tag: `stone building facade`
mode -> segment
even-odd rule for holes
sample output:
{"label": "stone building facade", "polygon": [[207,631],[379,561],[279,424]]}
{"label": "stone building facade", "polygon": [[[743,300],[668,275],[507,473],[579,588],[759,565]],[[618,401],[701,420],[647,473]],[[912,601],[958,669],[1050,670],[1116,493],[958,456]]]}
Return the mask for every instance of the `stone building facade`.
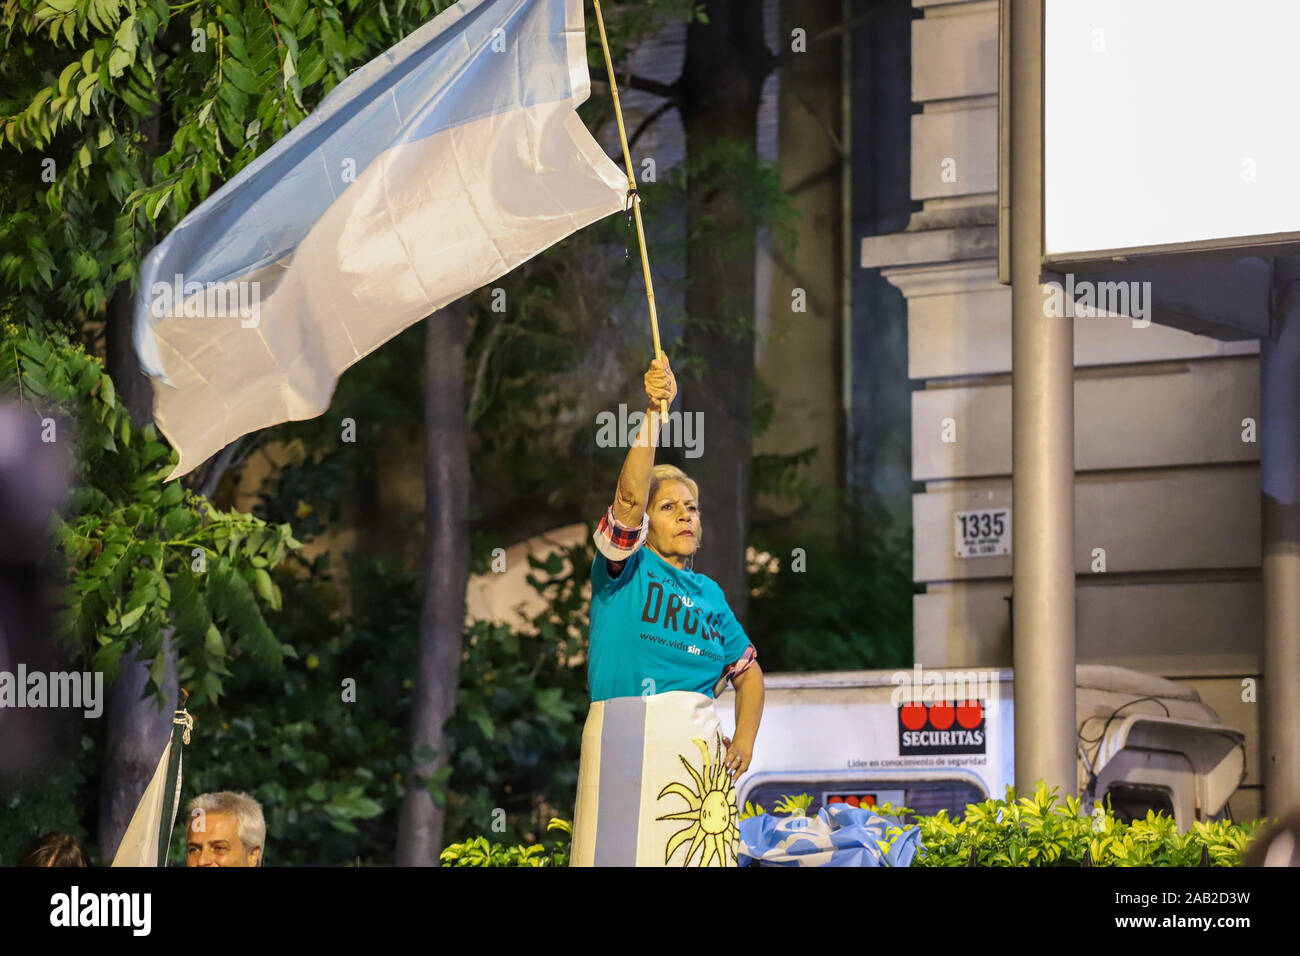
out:
{"label": "stone building facade", "polygon": [[[1075,319],[1075,538],[1077,661],[1129,667],[1190,684],[1224,721],[1247,734],[1247,779],[1230,804],[1234,818],[1252,818],[1259,811],[1259,710],[1248,692],[1260,673],[1262,644],[1259,448],[1253,425],[1259,418],[1259,347],[1255,340],[1223,341],[1115,315]],[[907,373],[912,383],[911,456],[914,579],[925,588],[914,600],[915,657],[922,666],[1011,665],[1011,556],[956,557],[954,513],[1011,506],[1011,292],[997,281],[998,6],[996,0],[913,0],[917,16],[911,24],[911,84],[910,198],[922,204],[903,231],[861,239],[860,266],[890,282],[906,302]]]}

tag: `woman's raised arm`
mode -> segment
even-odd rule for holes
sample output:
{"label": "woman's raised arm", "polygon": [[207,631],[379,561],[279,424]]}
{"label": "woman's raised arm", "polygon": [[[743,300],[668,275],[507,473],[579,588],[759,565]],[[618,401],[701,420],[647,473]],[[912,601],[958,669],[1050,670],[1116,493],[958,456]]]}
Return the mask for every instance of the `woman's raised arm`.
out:
{"label": "woman's raised arm", "polygon": [[661,398],[670,406],[676,395],[676,383],[665,353],[652,361],[644,377],[644,384],[648,405],[643,423],[633,444],[629,450],[619,477],[614,504],[614,516],[621,525],[632,527],[640,526],[645,512],[659,431],[659,410]]}

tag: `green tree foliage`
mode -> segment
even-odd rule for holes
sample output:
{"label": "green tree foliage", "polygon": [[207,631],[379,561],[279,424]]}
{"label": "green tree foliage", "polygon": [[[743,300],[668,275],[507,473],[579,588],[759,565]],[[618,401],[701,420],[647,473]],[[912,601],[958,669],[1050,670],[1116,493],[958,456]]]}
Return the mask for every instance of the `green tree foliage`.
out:
{"label": "green tree foliage", "polygon": [[392,3],[357,0],[196,0],[171,6],[164,0],[7,0],[0,12],[5,44],[0,54],[0,264],[0,277],[24,317],[60,319],[103,313],[117,283],[136,278],[142,258],[155,239],[294,126],[340,81],[445,7],[450,0],[402,0]]}
{"label": "green tree foliage", "polygon": [[[295,611],[280,624],[281,634],[301,652],[275,675],[242,669],[232,678],[229,695],[197,722],[186,762],[186,794],[212,789],[245,790],[262,802],[269,822],[268,865],[391,864],[395,822],[409,768],[410,664],[416,649],[420,608],[419,577],[374,560],[354,557],[345,577],[333,575],[323,555],[286,584],[285,600]],[[586,603],[582,593],[594,549],[584,545],[535,565],[532,583],[549,604],[522,630],[476,621],[466,629],[457,711],[446,727],[451,750],[449,771],[429,785],[435,799],[448,805],[448,840],[486,831],[504,840],[536,841],[555,812],[571,815],[582,721],[587,705],[584,658]],[[174,833],[173,860],[183,861],[182,834]]]}
{"label": "green tree foliage", "polygon": [[[248,792],[262,803],[269,828],[265,864],[349,864],[356,860],[391,863],[396,808],[400,804],[409,715],[410,667],[419,615],[417,579],[369,561],[355,560],[345,583],[331,575],[325,555],[286,583],[286,600],[295,610],[280,623],[281,636],[294,642],[302,652],[278,673],[268,674],[242,669],[233,677],[230,696],[197,722],[186,754],[186,795],[229,789]],[[173,834],[172,859],[184,861],[183,832]]]}
{"label": "green tree foliage", "polygon": [[[666,24],[674,21],[688,24],[694,21],[708,23],[704,5],[696,0],[602,0],[601,6],[611,57],[617,70],[627,59],[641,41],[661,30]],[[588,59],[593,75],[604,75],[604,62],[594,14],[589,12],[590,28],[587,32]]]}
{"label": "green tree foliage", "polygon": [[111,673],[131,641],[154,661],[154,684],[161,676],[163,631],[172,626],[181,656],[180,681],[202,699],[216,701],[232,655],[243,653],[274,669],[285,652],[258,611],[258,601],[278,610],[281,598],[273,574],[292,542],[287,525],[219,511],[174,483],[161,484],[175,459],[150,428],[134,430],[98,360],[45,331],[63,328],[74,341],[86,331],[79,323],[104,313],[117,284],[133,280],[151,242],[300,121],[340,81],[448,5],[447,0],[404,0],[395,4],[320,0],[200,0],[174,5],[158,0],[9,0],[0,9],[4,43],[0,58],[0,276],[10,376],[29,400],[65,406],[78,418],[80,484],[68,520],[57,528],[73,580],[63,626],[84,645],[98,645],[93,662]]}
{"label": "green tree foliage", "polygon": [[766,671],[803,671],[908,667],[912,659],[912,595],[918,590],[912,581],[910,535],[892,528],[885,509],[860,507],[841,495],[832,495],[838,520],[828,532],[811,523],[799,531],[776,527],[757,529],[750,538],[755,549],[771,556],[768,562],[750,570],[751,605],[747,630]]}
{"label": "green tree foliage", "polygon": [[[692,152],[657,183],[639,184],[646,224],[658,237],[650,252],[651,264],[670,267],[656,270],[656,291],[685,290],[691,281],[690,276],[679,276],[690,242],[703,243],[721,257],[742,257],[755,229],[768,229],[774,253],[788,260],[797,248],[797,227],[801,217],[792,197],[781,189],[779,166],[761,159],[750,144],[727,138],[720,138]],[[681,334],[688,322],[701,329],[717,330],[736,341],[754,333],[754,316],[747,314],[686,316],[682,309],[671,307],[667,299],[658,305],[661,330],[678,332],[671,340],[665,340],[664,349],[671,349],[674,368],[680,380],[693,368],[707,374],[707,356],[691,353]],[[691,184],[709,195],[729,195],[743,212],[740,221],[745,230],[737,231],[733,222],[721,223],[716,216],[697,210],[682,229],[676,220],[683,219]],[[754,436],[762,434],[771,418],[771,401],[760,381],[755,381]],[[635,234],[628,235],[633,259],[636,255]],[[633,291],[637,296],[645,296],[639,281]],[[768,344],[779,345],[779,335],[773,335]]]}
{"label": "green tree foliage", "polygon": [[[89,735],[78,735],[78,759],[49,759],[27,769],[0,788],[0,866],[14,866],[32,841],[46,833],[55,832],[71,833],[84,841],[88,833],[83,821],[85,805],[76,796],[86,788],[87,772],[94,761],[94,741]],[[97,847],[92,843],[85,845],[93,864],[97,859]]]}
{"label": "green tree foliage", "polygon": [[280,590],[270,573],[297,544],[287,524],[271,525],[249,515],[219,511],[175,482],[163,481],[176,463],[176,454],[159,441],[151,425],[137,429],[115,395],[113,384],[99,360],[60,335],[45,336],[7,321],[0,330],[0,387],[36,413],[32,422],[44,421],[43,438],[75,444],[74,488],[65,514],[54,516],[53,531],[63,563],[58,630],[80,662],[112,679],[127,648],[151,663],[149,690],[159,694],[166,664],[162,643],[169,628],[178,657],[178,679],[199,702],[216,702],[233,658],[246,657],[265,669],[277,669],[294,648],[277,640],[263,616],[263,608],[280,609]]}
{"label": "green tree foliage", "polygon": [[[1049,790],[1041,781],[1034,794],[1017,798],[1015,789],[1008,785],[1004,799],[968,804],[961,819],[950,818],[945,810],[931,817],[913,818],[921,830],[923,848],[913,865],[943,867],[978,865],[991,866],[1200,866],[1205,857],[1212,866],[1238,865],[1250,842],[1268,822],[1265,818],[1245,823],[1196,821],[1188,831],[1180,833],[1173,817],[1149,811],[1145,819],[1131,820],[1117,818],[1108,807],[1098,807],[1092,816],[1080,814],[1080,798],[1068,794],[1062,803],[1056,787]],[[903,818],[911,813],[907,808],[882,807],[880,812]]]}
{"label": "green tree foliage", "polygon": [[584,593],[595,552],[588,533],[578,546],[550,555],[544,563],[528,558],[535,572],[528,581],[548,604],[522,631],[478,621],[466,635],[456,716],[448,723],[448,738],[452,744],[448,837],[491,830],[497,809],[504,810],[504,832],[531,840],[543,830],[553,808],[571,814],[576,785],[582,726],[588,707],[585,654],[588,631],[589,597]]}
{"label": "green tree foliage", "polygon": [[[135,429],[97,359],[69,343],[92,340],[114,294],[128,292],[144,255],[155,239],[291,128],[342,79],[448,4],[442,0],[270,2],[263,0],[201,0],[170,5],[162,0],[6,0],[0,7],[0,325],[0,379],[26,404],[77,433],[77,489],[55,531],[67,573],[60,627],[83,664],[112,673],[129,646],[152,662],[150,689],[156,692],[164,669],[163,636],[173,629],[181,681],[198,707],[217,701],[244,657],[273,671],[293,647],[276,639],[263,614],[281,604],[275,570],[294,543],[286,526],[220,510],[163,480],[176,460],[150,428]],[[40,811],[22,786],[3,799],[20,802],[27,812],[9,816],[23,826],[66,810]],[[94,807],[93,795],[63,792],[64,806]],[[48,783],[64,779],[46,767]]]}

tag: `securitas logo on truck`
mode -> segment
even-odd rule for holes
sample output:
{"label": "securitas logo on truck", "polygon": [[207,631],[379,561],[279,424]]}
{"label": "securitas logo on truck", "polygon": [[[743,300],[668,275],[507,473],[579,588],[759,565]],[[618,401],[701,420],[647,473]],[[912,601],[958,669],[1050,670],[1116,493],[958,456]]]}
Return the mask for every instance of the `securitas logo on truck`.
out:
{"label": "securitas logo on truck", "polygon": [[898,706],[899,756],[918,755],[986,754],[986,718],[984,706],[977,700],[955,702],[945,701],[904,703]]}

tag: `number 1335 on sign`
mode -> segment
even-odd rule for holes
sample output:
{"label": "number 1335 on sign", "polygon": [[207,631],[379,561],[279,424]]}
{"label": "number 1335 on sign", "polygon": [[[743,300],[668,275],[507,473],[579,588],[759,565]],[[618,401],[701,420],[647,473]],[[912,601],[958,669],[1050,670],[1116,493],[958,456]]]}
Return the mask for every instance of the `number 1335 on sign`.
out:
{"label": "number 1335 on sign", "polygon": [[1011,555],[1011,513],[1009,508],[954,512],[954,540],[956,557],[963,558]]}

